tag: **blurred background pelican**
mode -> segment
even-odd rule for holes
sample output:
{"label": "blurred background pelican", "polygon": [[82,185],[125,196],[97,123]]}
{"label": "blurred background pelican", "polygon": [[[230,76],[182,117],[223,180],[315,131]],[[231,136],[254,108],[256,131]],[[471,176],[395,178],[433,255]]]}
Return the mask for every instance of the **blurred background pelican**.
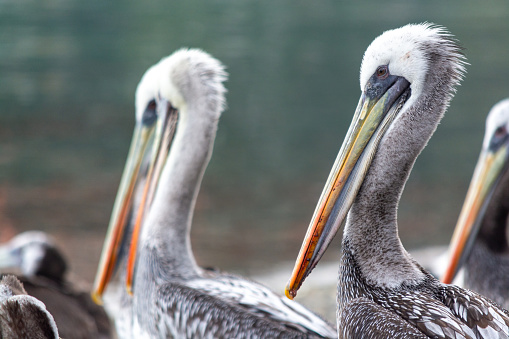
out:
{"label": "blurred background pelican", "polygon": [[[497,0],[487,6],[476,1],[427,2],[385,1],[382,8],[375,0],[350,3],[327,1],[321,3],[217,0],[202,3],[195,1],[176,3],[155,0],[148,3],[88,1],[5,1],[0,2],[0,153],[1,241],[25,230],[41,229],[55,236],[76,274],[89,281],[93,280],[134,124],[125,114],[132,111],[132,100],[140,75],[163,55],[184,46],[204,48],[228,66],[228,108],[223,114],[212,160],[207,170],[197,204],[192,233],[193,248],[200,266],[216,265],[230,272],[261,276],[275,283],[271,287],[282,292],[316,203],[358,100],[359,89],[349,84],[357,83],[360,57],[368,44],[382,31],[410,23],[429,21],[448,27],[462,43],[471,66],[440,127],[414,167],[403,196],[398,219],[400,236],[407,249],[448,243],[466,192],[482,139],[485,114],[496,100],[507,96],[509,71],[509,3]],[[323,260],[335,261],[332,269],[337,270],[338,251],[330,251]],[[282,275],[279,280],[265,274],[273,268]],[[351,109],[341,113],[338,104]]]}
{"label": "blurred background pelican", "polygon": [[36,298],[43,303],[57,325],[59,334],[64,338],[85,339],[91,338],[104,339],[113,337],[113,330],[108,316],[103,308],[92,301],[87,285],[81,286],[80,281],[73,280],[72,273],[68,273],[68,264],[52,237],[42,231],[26,231],[15,236],[9,242],[0,244],[0,276],[14,275],[23,286],[27,294]]}
{"label": "blurred background pelican", "polygon": [[507,237],[507,226],[509,211],[509,174],[508,170],[509,116],[509,99],[505,99],[493,106],[486,120],[485,136],[483,141],[482,148],[462,210],[449,248],[450,258],[447,269],[441,281],[450,284],[459,269],[464,266],[464,283],[465,287],[482,294],[508,309],[509,305],[509,247]]}

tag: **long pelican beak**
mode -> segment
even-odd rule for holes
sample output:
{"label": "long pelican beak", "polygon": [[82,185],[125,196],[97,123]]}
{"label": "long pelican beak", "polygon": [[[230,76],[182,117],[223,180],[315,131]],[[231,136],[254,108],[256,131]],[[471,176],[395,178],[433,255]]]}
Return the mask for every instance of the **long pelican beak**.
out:
{"label": "long pelican beak", "polygon": [[284,292],[288,298],[293,299],[304,280],[322,257],[325,251],[339,229],[353,202],[366,174],[381,139],[410,94],[409,82],[401,77],[391,75],[382,82],[372,78],[368,83],[361,97],[348,132],[331,171],[314,213],[304,240],[291,277]]}
{"label": "long pelican beak", "polygon": [[479,230],[482,224],[482,220],[487,206],[492,196],[494,189],[502,175],[507,164],[507,159],[508,149],[507,145],[503,145],[495,151],[491,150],[483,150],[481,153],[460,214],[450,245],[450,257],[448,266],[442,278],[442,282],[450,284],[468,257]]}
{"label": "long pelican beak", "polygon": [[102,295],[115,270],[119,252],[124,236],[125,229],[127,225],[129,213],[132,206],[133,191],[137,180],[143,158],[152,133],[154,129],[154,124],[148,125],[140,122],[136,124],[128,156],[114,205],[98,269],[92,292],[92,299],[98,304],[102,304]]}
{"label": "long pelican beak", "polygon": [[141,228],[146,214],[145,211],[149,209],[153,199],[162,170],[169,153],[178,122],[178,111],[170,105],[170,103],[164,99],[160,99],[158,103],[158,113],[159,119],[157,125],[157,129],[153,144],[153,150],[148,174],[143,193],[140,205],[138,209],[135,225],[133,231],[127,264],[126,277],[126,286],[128,293],[132,295],[133,291],[134,277],[134,270],[136,262],[137,249],[138,245]]}

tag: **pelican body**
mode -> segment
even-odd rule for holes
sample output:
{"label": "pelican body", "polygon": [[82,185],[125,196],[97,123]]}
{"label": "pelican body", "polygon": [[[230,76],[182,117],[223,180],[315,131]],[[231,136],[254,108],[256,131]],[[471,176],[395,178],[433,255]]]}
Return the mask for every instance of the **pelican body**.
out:
{"label": "pelican body", "polygon": [[485,135],[481,152],[465,201],[456,226],[450,249],[451,254],[448,268],[443,278],[443,282],[450,283],[460,268],[464,266],[464,286],[486,296],[507,309],[509,305],[509,249],[507,235],[507,226],[509,211],[509,99],[505,99],[494,106],[487,117]]}
{"label": "pelican body", "polygon": [[305,278],[318,262],[346,217],[339,272],[337,321],[339,338],[506,338],[509,332],[507,312],[479,294],[451,285],[442,284],[417,263],[404,248],[398,236],[397,209],[400,197],[415,160],[437,127],[464,73],[464,58],[457,43],[445,29],[428,24],[418,24],[387,31],[373,41],[364,54],[360,73],[361,97],[349,130],[320,198],[287,288],[287,296],[293,298]]}
{"label": "pelican body", "polygon": [[[136,178],[150,135],[132,143],[135,150],[130,153],[115,206],[109,233],[111,237],[106,241],[94,291],[95,298],[99,300],[118,260],[123,263],[119,271],[130,295],[123,291],[115,298],[122,303],[114,315],[119,336],[125,338],[289,338],[337,337],[334,328],[305,308],[275,294],[264,286],[240,277],[215,270],[202,269],[197,264],[193,255],[189,235],[195,203],[203,175],[211,155],[219,119],[225,105],[223,82],[227,79],[224,68],[219,62],[200,50],[179,50],[149,69],[139,84],[136,97],[137,117],[137,130],[145,130],[153,134],[149,168],[137,208],[132,215],[134,223],[125,222],[132,206],[133,191],[140,189]],[[121,240],[127,237],[121,234],[127,234],[131,241],[130,247]],[[147,111],[151,112],[149,118],[144,118]],[[104,300],[108,304],[108,289]],[[135,131],[135,137],[142,134]]]}
{"label": "pelican body", "polygon": [[60,335],[64,338],[86,339],[90,338],[103,339],[112,337],[112,328],[108,317],[103,308],[95,304],[90,297],[89,293],[78,289],[65,279],[67,268],[66,260],[51,237],[44,232],[36,231],[29,231],[18,234],[8,242],[0,246],[0,267],[7,272],[16,273],[16,277],[23,285],[26,292],[44,303],[47,309],[52,315],[58,327]]}
{"label": "pelican body", "polygon": [[57,326],[52,316],[46,309],[45,304],[33,297],[28,295],[19,280],[14,275],[5,275],[0,282],[0,338],[17,339],[22,338],[45,339],[58,339],[59,337]]}

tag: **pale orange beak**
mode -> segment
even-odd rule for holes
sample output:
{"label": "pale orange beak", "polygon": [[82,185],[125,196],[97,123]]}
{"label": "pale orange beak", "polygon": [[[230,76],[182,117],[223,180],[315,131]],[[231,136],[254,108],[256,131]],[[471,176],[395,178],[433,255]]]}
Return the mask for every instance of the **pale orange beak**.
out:
{"label": "pale orange beak", "polygon": [[128,156],[111,216],[109,226],[102,253],[92,293],[93,300],[98,304],[102,304],[102,295],[115,270],[119,251],[128,221],[128,217],[132,204],[133,191],[139,174],[142,161],[153,130],[155,126],[148,126],[138,123],[135,128]]}
{"label": "pale orange beak", "polygon": [[482,223],[483,216],[497,182],[503,172],[507,157],[507,146],[502,146],[494,153],[485,149],[481,153],[471,182],[449,247],[450,257],[448,266],[442,279],[442,282],[450,284],[463,264],[467,259]]}
{"label": "pale orange beak", "polygon": [[293,299],[304,280],[320,260],[328,246],[338,231],[352,204],[368,170],[379,143],[385,132],[392,122],[408,97],[410,84],[404,78],[396,77],[394,81],[377,97],[372,98],[363,92],[358,105],[348,132],[331,171],[314,213],[304,240],[291,277],[285,289],[285,293],[288,298]]}
{"label": "pale orange beak", "polygon": [[153,150],[148,174],[143,193],[132,235],[127,264],[126,277],[126,286],[128,293],[132,295],[133,291],[135,266],[140,233],[147,210],[150,208],[162,170],[170,150],[174,135],[177,127],[178,117],[178,111],[173,108],[166,100],[160,99],[158,103],[158,117],[157,129],[153,144]]}

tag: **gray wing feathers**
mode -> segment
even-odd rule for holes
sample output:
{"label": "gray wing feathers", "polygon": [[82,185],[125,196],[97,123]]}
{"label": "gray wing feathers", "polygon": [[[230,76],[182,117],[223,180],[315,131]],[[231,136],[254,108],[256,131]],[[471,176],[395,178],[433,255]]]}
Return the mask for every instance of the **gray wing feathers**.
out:
{"label": "gray wing feathers", "polygon": [[361,339],[373,339],[390,338],[399,339],[414,338],[419,339],[428,337],[400,317],[387,310],[381,306],[366,298],[358,298],[351,301],[340,313],[340,322],[345,325],[340,327],[340,338]]}
{"label": "gray wing feathers", "polygon": [[397,314],[417,328],[423,333],[430,337],[445,338],[476,338],[474,332],[465,324],[461,320],[457,319],[451,311],[443,304],[439,301],[422,292],[415,291],[411,292],[400,292],[395,300],[389,302],[390,306],[394,311]]}
{"label": "gray wing feathers", "polygon": [[219,298],[208,295],[196,290],[180,284],[172,283],[161,287],[156,298],[157,308],[160,312],[157,317],[155,327],[159,329],[159,334],[164,333],[178,337],[190,337],[197,338],[201,337],[214,338],[311,338],[320,336],[302,332],[295,328],[291,328],[287,324],[271,321],[259,314],[254,314],[236,305],[228,303]]}
{"label": "gray wing feathers", "polygon": [[287,327],[301,331],[299,332],[330,338],[337,338],[337,333],[334,327],[329,324],[324,320],[301,305],[284,297],[279,296],[266,287],[255,282],[229,274],[223,274],[212,279],[196,279],[185,282],[185,285],[202,292],[208,295],[222,300],[226,303],[235,305],[243,309],[246,313],[258,315],[272,322],[279,323]]}
{"label": "gray wing feathers", "polygon": [[444,285],[441,296],[445,305],[450,309],[453,314],[464,322],[468,326],[474,330],[476,338],[509,338],[509,319],[508,312],[492,301],[472,291],[452,285]]}

